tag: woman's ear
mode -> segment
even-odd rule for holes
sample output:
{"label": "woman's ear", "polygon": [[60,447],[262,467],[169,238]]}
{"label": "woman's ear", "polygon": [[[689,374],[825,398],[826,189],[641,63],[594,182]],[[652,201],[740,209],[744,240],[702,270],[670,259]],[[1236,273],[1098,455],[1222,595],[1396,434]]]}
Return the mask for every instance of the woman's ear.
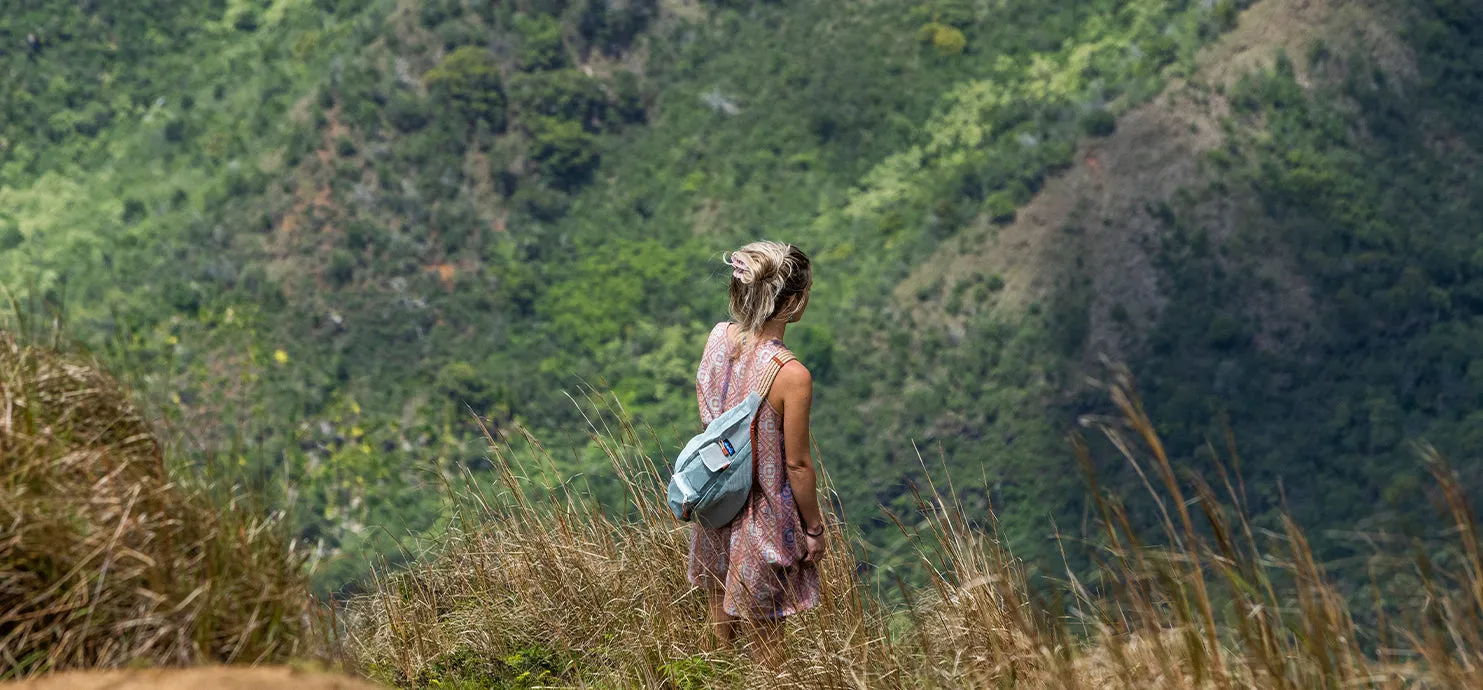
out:
{"label": "woman's ear", "polygon": [[803,294],[790,322],[796,322],[800,321],[809,304],[811,294],[811,290],[807,290]]}

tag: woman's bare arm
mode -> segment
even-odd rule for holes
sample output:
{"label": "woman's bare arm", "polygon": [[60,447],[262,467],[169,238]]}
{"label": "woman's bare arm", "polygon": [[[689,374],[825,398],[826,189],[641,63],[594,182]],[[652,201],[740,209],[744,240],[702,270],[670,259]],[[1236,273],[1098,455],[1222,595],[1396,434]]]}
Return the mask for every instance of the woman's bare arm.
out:
{"label": "woman's bare arm", "polygon": [[768,401],[782,416],[787,477],[806,530],[815,532],[824,522],[817,494],[817,479],[810,452],[810,415],[812,395],[812,378],[808,370],[800,362],[792,361],[781,369],[768,396]]}

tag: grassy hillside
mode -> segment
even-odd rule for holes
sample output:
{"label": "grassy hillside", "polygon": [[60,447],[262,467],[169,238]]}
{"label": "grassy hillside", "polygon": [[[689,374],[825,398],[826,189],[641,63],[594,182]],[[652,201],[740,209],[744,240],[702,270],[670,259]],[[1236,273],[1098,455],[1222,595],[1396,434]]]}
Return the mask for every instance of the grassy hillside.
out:
{"label": "grassy hillside", "polygon": [[[1456,457],[1466,487],[1478,486],[1471,449],[1471,224],[1480,204],[1471,176],[1478,144],[1466,118],[1478,102],[1480,13],[1464,2],[1332,3],[1136,0],[1062,4],[1014,0],[889,3],[597,0],[287,0],[104,5],[28,0],[0,19],[7,88],[0,133],[0,267],[23,312],[62,309],[76,332],[133,376],[201,460],[227,464],[293,509],[304,536],[333,554],[393,553],[404,534],[440,530],[442,483],[490,469],[469,411],[504,436],[532,430],[560,453],[530,471],[591,485],[599,498],[621,506],[623,493],[587,429],[584,389],[658,432],[652,442],[672,449],[693,425],[691,376],[701,336],[724,312],[720,252],[761,235],[800,243],[818,262],[814,308],[788,339],[819,380],[816,432],[845,514],[871,539],[875,563],[908,563],[910,549],[875,505],[910,512],[909,480],[943,456],[970,511],[997,505],[1002,532],[1031,563],[1054,562],[1054,527],[1075,533],[1089,509],[1063,436],[1079,416],[1107,411],[1083,379],[1102,352],[1131,361],[1179,463],[1202,467],[1204,442],[1237,427],[1258,520],[1276,520],[1279,481],[1304,524],[1393,528],[1430,517],[1405,440],[1428,435]],[[365,573],[360,557],[333,560],[322,581],[336,587]],[[1116,465],[1108,481],[1136,482]]]}
{"label": "grassy hillside", "polygon": [[[627,478],[633,511],[621,517],[602,512],[582,489],[527,490],[505,444],[492,443],[500,485],[461,497],[458,523],[422,563],[386,577],[346,606],[346,652],[368,676],[397,687],[520,688],[563,686],[717,688],[1015,687],[1032,688],[1324,688],[1473,687],[1479,683],[1478,534],[1454,474],[1428,449],[1421,457],[1456,521],[1440,561],[1398,559],[1385,548],[1373,560],[1373,600],[1354,607],[1312,553],[1303,532],[1288,518],[1279,531],[1256,530],[1241,509],[1243,490],[1228,481],[1215,490],[1195,476],[1191,493],[1183,489],[1125,373],[1119,372],[1108,392],[1118,412],[1101,430],[1124,442],[1120,456],[1101,459],[1146,467],[1160,487],[1127,502],[1093,484],[1096,514],[1091,524],[1107,546],[1085,580],[1037,583],[997,530],[940,490],[922,493],[916,511],[903,515],[913,557],[926,565],[923,587],[900,586],[905,600],[892,606],[860,578],[849,532],[834,521],[820,568],[821,605],[788,618],[779,668],[758,664],[758,649],[715,649],[702,595],[684,578],[685,530],[677,530],[656,492],[663,459],[645,455],[635,429],[627,428],[606,447],[614,469]],[[1140,501],[1170,506],[1158,531],[1167,547],[1146,547],[1126,512]]]}
{"label": "grassy hillside", "polygon": [[[1371,561],[1373,602],[1351,605],[1290,518],[1279,532],[1255,530],[1243,508],[1243,485],[1224,481],[1214,490],[1195,475],[1187,493],[1123,371],[1115,371],[1109,397],[1119,414],[1095,425],[1123,451],[1105,461],[1146,466],[1160,482],[1141,500],[1172,507],[1158,530],[1163,546],[1145,546],[1121,496],[1092,484],[1101,558],[1086,580],[1037,581],[989,521],[982,525],[947,493],[930,488],[901,526],[924,569],[921,587],[898,583],[904,600],[895,603],[868,587],[848,525],[831,518],[821,571],[822,605],[789,619],[782,671],[759,664],[752,649],[716,650],[709,644],[704,597],[683,578],[685,538],[658,499],[664,458],[648,454],[636,428],[623,426],[603,446],[611,468],[625,479],[626,514],[606,512],[585,488],[528,483],[519,464],[521,445],[489,439],[495,485],[451,494],[457,518],[420,563],[377,575],[367,592],[333,609],[311,599],[304,557],[276,511],[266,511],[250,492],[214,490],[163,448],[129,395],[96,361],[33,335],[29,342],[0,337],[0,470],[0,509],[15,518],[0,523],[0,678],[14,688],[233,686],[458,688],[631,687],[925,688],[946,685],[1076,688],[1476,687],[1480,681],[1480,545],[1473,516],[1454,473],[1428,448],[1420,456],[1456,528],[1435,549],[1385,548]],[[310,671],[327,663],[379,683]],[[1087,467],[1096,464],[1080,443],[1076,453]]]}
{"label": "grassy hillside", "polygon": [[271,663],[322,655],[329,634],[325,614],[311,598],[307,558],[278,512],[265,511],[255,497],[202,481],[201,475],[173,461],[125,390],[95,360],[68,350],[18,340],[7,334],[0,336],[0,474],[0,509],[6,516],[0,534],[0,682],[66,669],[238,662]]}

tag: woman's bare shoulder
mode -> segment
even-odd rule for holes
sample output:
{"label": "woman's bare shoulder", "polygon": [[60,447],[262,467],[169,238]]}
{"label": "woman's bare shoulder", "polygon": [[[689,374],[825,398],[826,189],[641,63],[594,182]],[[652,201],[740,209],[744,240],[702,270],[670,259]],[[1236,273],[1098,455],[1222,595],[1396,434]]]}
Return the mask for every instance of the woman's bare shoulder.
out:
{"label": "woman's bare shoulder", "polygon": [[775,387],[780,387],[784,390],[812,391],[812,374],[801,361],[794,359],[780,368],[774,383]]}

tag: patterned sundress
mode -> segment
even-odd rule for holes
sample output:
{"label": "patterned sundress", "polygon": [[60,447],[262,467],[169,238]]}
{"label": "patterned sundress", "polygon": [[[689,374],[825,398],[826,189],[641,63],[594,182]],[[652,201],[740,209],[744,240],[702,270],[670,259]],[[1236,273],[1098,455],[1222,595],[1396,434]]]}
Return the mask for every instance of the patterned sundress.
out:
{"label": "patterned sundress", "polygon": [[[765,401],[758,411],[754,458],[756,477],[750,497],[738,516],[728,525],[714,530],[694,524],[688,567],[689,580],[696,586],[711,592],[724,591],[723,609],[730,615],[747,619],[776,619],[812,608],[819,602],[820,588],[817,568],[803,561],[806,553],[801,520],[786,473],[781,415]],[[710,333],[697,374],[697,392],[701,422],[705,424],[743,400],[755,388],[773,356],[786,350],[782,342],[774,340],[757,343],[746,353],[731,352],[726,323],[720,323]]]}

